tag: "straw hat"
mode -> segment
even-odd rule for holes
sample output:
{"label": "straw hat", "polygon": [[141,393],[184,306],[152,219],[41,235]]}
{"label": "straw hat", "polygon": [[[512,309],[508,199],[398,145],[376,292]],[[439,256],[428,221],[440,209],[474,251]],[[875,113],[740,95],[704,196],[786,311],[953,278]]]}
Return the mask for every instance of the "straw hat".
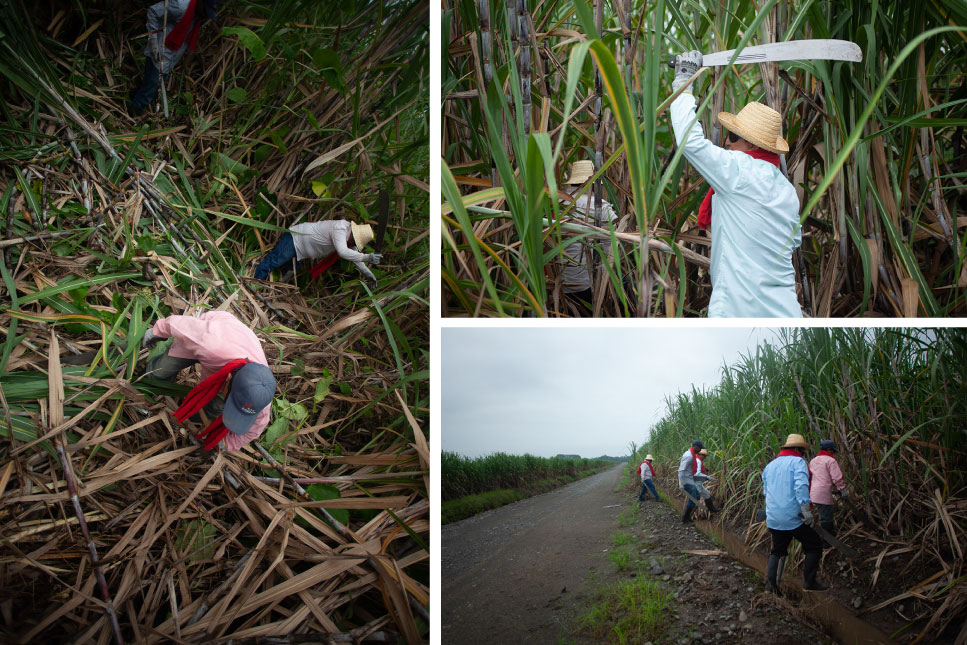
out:
{"label": "straw hat", "polygon": [[587,160],[574,162],[571,166],[569,176],[565,179],[564,184],[583,184],[593,175],[594,171],[593,162]]}
{"label": "straw hat", "polygon": [[785,443],[782,447],[783,449],[788,448],[800,448],[807,449],[808,445],[805,441],[802,435],[798,434],[789,434]]}
{"label": "straw hat", "polygon": [[645,461],[652,461],[653,459],[652,455],[650,453],[645,456]]}
{"label": "straw hat", "polygon": [[351,224],[351,230],[356,249],[360,250],[374,238],[374,234],[371,226],[367,224],[360,225],[353,222]]}
{"label": "straw hat", "polygon": [[741,109],[737,115],[721,111],[718,115],[718,120],[726,129],[739,135],[746,140],[763,149],[779,154],[787,153],[789,149],[787,142],[780,136],[782,123],[780,114],[771,108],[758,102],[751,102]]}
{"label": "straw hat", "polygon": [[705,450],[704,448],[700,451],[700,455],[705,456],[707,456],[708,452],[706,448]]}

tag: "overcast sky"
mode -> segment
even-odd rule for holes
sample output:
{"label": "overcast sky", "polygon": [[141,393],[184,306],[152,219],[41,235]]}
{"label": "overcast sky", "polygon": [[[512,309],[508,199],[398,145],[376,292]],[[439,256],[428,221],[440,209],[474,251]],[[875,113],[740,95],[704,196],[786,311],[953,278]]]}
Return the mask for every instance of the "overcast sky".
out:
{"label": "overcast sky", "polygon": [[640,445],[647,440],[648,429],[666,413],[665,397],[696,387],[712,387],[720,381],[722,365],[735,363],[766,339],[777,345],[777,330],[765,328],[445,328],[441,329],[442,350],[441,411],[442,449],[475,458],[497,452],[551,457],[557,454],[577,454],[583,457],[628,455],[630,442]]}

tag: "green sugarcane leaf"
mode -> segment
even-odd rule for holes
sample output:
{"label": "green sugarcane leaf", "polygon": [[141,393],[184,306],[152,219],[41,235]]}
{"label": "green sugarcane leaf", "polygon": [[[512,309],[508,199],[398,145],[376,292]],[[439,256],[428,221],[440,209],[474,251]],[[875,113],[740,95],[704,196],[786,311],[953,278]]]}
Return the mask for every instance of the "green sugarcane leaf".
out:
{"label": "green sugarcane leaf", "polygon": [[242,44],[251,54],[255,61],[260,61],[264,59],[266,55],[266,48],[264,43],[260,37],[251,30],[245,27],[223,27],[221,34],[224,36],[236,35]]}

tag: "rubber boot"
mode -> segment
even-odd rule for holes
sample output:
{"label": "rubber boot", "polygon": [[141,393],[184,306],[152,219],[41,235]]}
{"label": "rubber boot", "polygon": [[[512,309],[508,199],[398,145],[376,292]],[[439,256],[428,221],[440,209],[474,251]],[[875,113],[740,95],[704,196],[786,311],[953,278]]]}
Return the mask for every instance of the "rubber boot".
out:
{"label": "rubber boot", "polygon": [[821,552],[810,552],[805,554],[803,567],[804,579],[803,590],[818,592],[826,591],[830,588],[816,579],[822,554]]}
{"label": "rubber boot", "polygon": [[682,521],[683,524],[691,524],[692,522],[691,517],[697,507],[695,505],[690,507],[686,507],[685,511],[683,512]]}
{"label": "rubber boot", "polygon": [[782,597],[782,594],[778,584],[777,575],[781,556],[775,555],[770,555],[768,565],[766,580],[766,591],[773,593],[778,597]]}
{"label": "rubber boot", "polygon": [[707,509],[709,513],[713,513],[717,512],[717,510],[714,506],[713,502],[711,498],[707,498],[704,500]]}

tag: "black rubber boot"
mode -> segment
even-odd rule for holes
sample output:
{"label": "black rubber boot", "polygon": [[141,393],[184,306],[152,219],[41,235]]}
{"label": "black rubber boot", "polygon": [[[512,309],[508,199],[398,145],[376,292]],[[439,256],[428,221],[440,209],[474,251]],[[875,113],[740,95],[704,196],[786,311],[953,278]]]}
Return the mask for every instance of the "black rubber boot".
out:
{"label": "black rubber boot", "polygon": [[691,524],[692,522],[691,517],[697,507],[693,506],[685,508],[687,509],[683,512],[682,521],[683,524]]}
{"label": "black rubber boot", "polygon": [[782,597],[782,594],[778,584],[777,575],[781,556],[774,555],[770,555],[768,565],[766,580],[766,591],[773,593],[778,597]]}
{"label": "black rubber boot", "polygon": [[713,502],[711,498],[707,498],[706,497],[705,502],[706,507],[709,512],[709,513],[713,513],[717,512],[717,510],[714,506]]}
{"label": "black rubber boot", "polygon": [[821,552],[810,552],[805,554],[803,567],[804,579],[803,590],[817,592],[827,591],[830,588],[816,579],[819,567],[819,563],[822,556]]}

